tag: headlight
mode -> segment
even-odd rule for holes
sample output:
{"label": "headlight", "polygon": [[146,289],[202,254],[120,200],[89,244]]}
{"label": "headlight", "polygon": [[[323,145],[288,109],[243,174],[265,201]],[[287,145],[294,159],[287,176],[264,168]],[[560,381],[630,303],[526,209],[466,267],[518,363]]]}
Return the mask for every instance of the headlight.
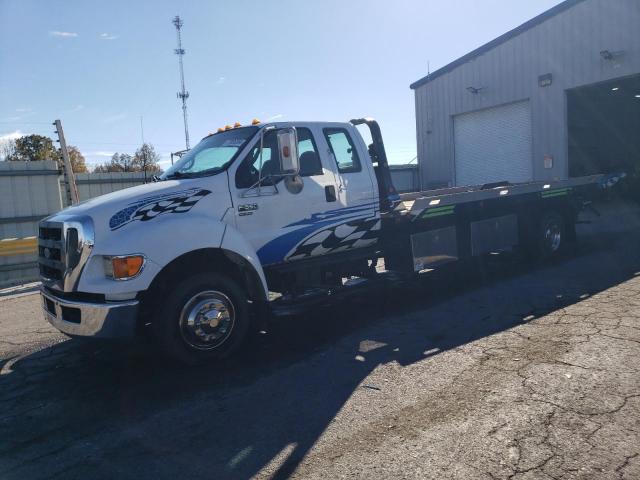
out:
{"label": "headlight", "polygon": [[117,280],[127,280],[137,277],[142,272],[145,262],[145,257],[142,255],[128,255],[126,256],[118,256],[104,257],[104,261],[105,275],[110,278]]}

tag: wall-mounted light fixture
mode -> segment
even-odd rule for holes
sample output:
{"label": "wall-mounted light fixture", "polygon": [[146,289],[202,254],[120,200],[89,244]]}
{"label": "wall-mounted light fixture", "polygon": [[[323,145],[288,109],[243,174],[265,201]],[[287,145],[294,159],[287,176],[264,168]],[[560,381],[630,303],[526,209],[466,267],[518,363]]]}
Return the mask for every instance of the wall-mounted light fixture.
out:
{"label": "wall-mounted light fixture", "polygon": [[625,51],[619,51],[601,50],[600,53],[601,58],[607,61],[613,61],[622,56],[623,56],[624,52]]}
{"label": "wall-mounted light fixture", "polygon": [[476,87],[470,86],[466,88],[467,91],[473,94],[477,94],[485,88],[486,87]]}
{"label": "wall-mounted light fixture", "polygon": [[538,78],[538,83],[540,87],[546,87],[552,85],[553,81],[553,77],[551,73],[547,73],[547,74],[540,75]]}

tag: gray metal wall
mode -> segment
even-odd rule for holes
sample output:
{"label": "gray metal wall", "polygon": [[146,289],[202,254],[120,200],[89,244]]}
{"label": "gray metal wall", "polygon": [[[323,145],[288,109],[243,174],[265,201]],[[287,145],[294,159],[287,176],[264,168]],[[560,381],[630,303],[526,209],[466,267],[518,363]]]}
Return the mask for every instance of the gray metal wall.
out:
{"label": "gray metal wall", "polygon": [[[38,276],[37,258],[34,248],[32,253],[3,255],[7,250],[7,239],[22,239],[38,236],[38,222],[43,218],[59,211],[65,206],[66,200],[56,161],[35,161],[33,162],[0,162],[0,287],[13,284],[36,280]],[[128,173],[104,173],[76,174],[76,180],[81,201],[107,193],[144,183],[144,173]]]}
{"label": "gray metal wall", "polygon": [[[416,88],[415,98],[418,158],[424,187],[435,187],[454,183],[453,115],[529,99],[532,111],[533,161],[534,180],[564,179],[568,174],[566,99],[565,91],[571,88],[640,73],[640,0],[586,0],[555,16],[430,82]],[[624,55],[615,61],[603,60],[600,55],[601,50],[624,51]],[[553,84],[547,87],[538,87],[538,75],[553,74]],[[543,159],[546,154],[554,156],[553,169],[544,169]],[[479,94],[472,94],[466,90],[468,86],[485,87]]]}
{"label": "gray metal wall", "polygon": [[399,193],[413,192],[419,190],[419,174],[418,165],[390,165],[390,173],[393,184]]}
{"label": "gray metal wall", "polygon": [[[38,222],[43,218],[62,209],[61,191],[59,187],[59,176],[57,163],[53,161],[40,161],[38,162],[0,162],[0,240],[15,238],[21,238],[37,236],[38,232]],[[0,286],[36,278],[38,273],[35,250],[33,254],[23,254],[7,256],[0,255]]]}
{"label": "gray metal wall", "polygon": [[[110,172],[106,173],[83,173],[75,175],[80,200],[82,201],[115,191],[143,184],[145,178],[144,173],[138,172]],[[147,178],[150,182],[153,174],[147,173]],[[66,204],[66,197],[62,199]]]}

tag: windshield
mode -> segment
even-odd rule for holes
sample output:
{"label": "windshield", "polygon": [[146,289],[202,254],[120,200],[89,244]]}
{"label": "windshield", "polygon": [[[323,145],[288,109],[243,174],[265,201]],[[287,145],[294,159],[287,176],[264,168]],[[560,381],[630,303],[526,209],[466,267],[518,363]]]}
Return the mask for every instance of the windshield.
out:
{"label": "windshield", "polygon": [[161,179],[214,175],[227,168],[246,144],[254,135],[259,127],[243,127],[207,136],[162,175]]}

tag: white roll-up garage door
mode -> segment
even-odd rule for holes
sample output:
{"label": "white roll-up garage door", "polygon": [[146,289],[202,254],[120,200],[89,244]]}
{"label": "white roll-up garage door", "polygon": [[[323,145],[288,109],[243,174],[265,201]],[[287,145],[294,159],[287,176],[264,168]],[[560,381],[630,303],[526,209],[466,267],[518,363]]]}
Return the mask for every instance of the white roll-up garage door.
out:
{"label": "white roll-up garage door", "polygon": [[524,182],[532,180],[532,143],[530,103],[525,101],[461,115],[454,116],[454,136],[456,185],[476,185],[506,180],[512,182]]}

